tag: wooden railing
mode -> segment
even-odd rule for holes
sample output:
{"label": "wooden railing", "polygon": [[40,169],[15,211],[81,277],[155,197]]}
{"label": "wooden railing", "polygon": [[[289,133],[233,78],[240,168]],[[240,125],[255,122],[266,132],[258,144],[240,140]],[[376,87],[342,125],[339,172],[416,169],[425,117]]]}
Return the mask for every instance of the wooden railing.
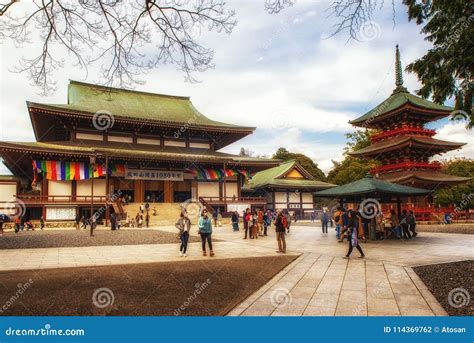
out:
{"label": "wooden railing", "polygon": [[[25,203],[33,204],[40,203],[90,203],[92,199],[90,195],[83,196],[81,195],[37,195],[21,194],[16,196],[16,199]],[[107,200],[107,196],[93,196],[94,203],[105,203]]]}
{"label": "wooden railing", "polygon": [[431,137],[436,134],[436,130],[427,129],[415,127],[403,126],[403,127],[390,130],[386,131],[376,134],[372,135],[371,140],[372,142],[376,142],[385,139],[395,136],[404,135],[417,135]]}
{"label": "wooden railing", "polygon": [[257,203],[261,204],[266,203],[266,199],[263,197],[200,197],[199,199],[202,203],[205,202],[211,204],[237,203]]}
{"label": "wooden railing", "polygon": [[372,169],[371,172],[373,174],[390,171],[399,170],[407,170],[415,168],[433,170],[438,170],[442,167],[441,163],[437,162],[403,162],[399,163],[380,166]]}

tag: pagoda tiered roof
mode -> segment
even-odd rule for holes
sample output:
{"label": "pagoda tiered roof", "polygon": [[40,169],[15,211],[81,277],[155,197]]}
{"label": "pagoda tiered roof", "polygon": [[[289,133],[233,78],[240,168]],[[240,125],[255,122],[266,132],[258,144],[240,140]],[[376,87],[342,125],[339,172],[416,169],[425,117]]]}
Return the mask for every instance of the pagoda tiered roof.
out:
{"label": "pagoda tiered roof", "polygon": [[461,183],[470,180],[470,178],[460,177],[445,174],[441,172],[442,166],[435,161],[429,161],[429,157],[460,148],[466,144],[435,139],[436,130],[425,129],[424,124],[450,115],[452,108],[447,106],[441,105],[411,94],[403,85],[403,74],[399,49],[397,44],[395,58],[395,88],[389,98],[362,116],[349,122],[355,126],[378,129],[376,133],[371,137],[371,144],[364,148],[349,153],[350,156],[376,159],[382,164],[370,171],[382,179],[392,182],[413,185],[419,185],[425,188],[433,189],[438,186]]}
{"label": "pagoda tiered roof", "polygon": [[439,185],[453,185],[465,182],[473,179],[469,177],[462,177],[450,175],[438,171],[418,170],[405,170],[407,171],[394,172],[383,174],[379,176],[382,179],[390,182],[406,184],[430,184],[438,186]]}
{"label": "pagoda tiered roof", "polygon": [[452,150],[462,147],[465,143],[450,142],[425,136],[401,136],[379,141],[359,150],[347,153],[350,155],[357,157],[368,157],[375,156],[382,153],[401,149],[406,147],[415,148],[419,147],[426,150],[427,155],[433,155]]}
{"label": "pagoda tiered roof", "polygon": [[349,122],[355,126],[378,128],[376,124],[397,116],[401,114],[417,114],[422,122],[428,122],[440,119],[449,115],[453,110],[453,108],[432,102],[428,100],[412,94],[403,86],[403,73],[402,69],[399,49],[397,44],[396,48],[395,69],[396,78],[395,83],[396,87],[390,96],[374,108],[360,117]]}

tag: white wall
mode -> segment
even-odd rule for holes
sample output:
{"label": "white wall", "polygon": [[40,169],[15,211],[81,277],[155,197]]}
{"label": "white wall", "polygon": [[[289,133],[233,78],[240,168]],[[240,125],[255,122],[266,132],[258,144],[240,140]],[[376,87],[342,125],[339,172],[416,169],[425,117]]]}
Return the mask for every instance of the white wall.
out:
{"label": "white wall", "polygon": [[198,196],[201,197],[219,197],[219,183],[217,182],[198,182]]}
{"label": "white wall", "polygon": [[[76,192],[77,196],[89,196],[90,198],[91,192],[91,180],[78,180],[77,183],[77,187]],[[106,194],[106,180],[104,179],[94,179],[94,196],[105,196]]]}
{"label": "white wall", "polygon": [[7,202],[12,200],[15,199],[16,191],[17,184],[16,183],[10,184],[12,183],[0,183],[0,201],[5,201]]}
{"label": "white wall", "polygon": [[74,220],[75,218],[76,212],[76,208],[74,207],[46,207],[46,220]]}
{"label": "white wall", "polygon": [[[72,193],[72,189],[71,187],[72,181],[64,181],[48,180],[48,195],[61,196],[70,196]],[[69,198],[67,197],[55,197],[55,200],[66,200]]]}
{"label": "white wall", "polygon": [[129,143],[133,143],[133,139],[132,137],[124,136],[120,136],[108,135],[107,140],[110,142],[114,142]]}
{"label": "white wall", "polygon": [[[286,205],[287,199],[287,193],[285,192],[280,192],[276,191],[275,194],[275,202],[278,203],[285,203]],[[277,206],[278,208],[278,205]]]}
{"label": "white wall", "polygon": [[232,196],[238,197],[238,188],[237,183],[232,183],[226,182],[226,197],[234,197]]}

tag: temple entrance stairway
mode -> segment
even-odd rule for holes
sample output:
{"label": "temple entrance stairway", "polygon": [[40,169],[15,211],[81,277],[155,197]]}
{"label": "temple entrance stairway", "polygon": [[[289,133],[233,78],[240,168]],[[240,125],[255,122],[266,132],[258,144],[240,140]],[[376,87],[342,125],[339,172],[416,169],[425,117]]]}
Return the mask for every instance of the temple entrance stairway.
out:
{"label": "temple entrance stairway", "polygon": [[[175,223],[180,216],[182,209],[182,203],[150,203],[149,209],[149,213],[150,219],[149,226],[172,225]],[[188,214],[191,220],[192,224],[197,224],[198,215],[199,211],[199,202],[193,203],[187,203],[183,205],[187,208]],[[143,203],[130,203],[127,205],[123,205],[123,209],[126,214],[130,216],[130,218],[135,217],[140,211],[140,205]],[[153,209],[156,209],[156,216],[153,215]],[[146,212],[144,209],[143,217],[144,221]],[[142,227],[146,227],[144,223]]]}

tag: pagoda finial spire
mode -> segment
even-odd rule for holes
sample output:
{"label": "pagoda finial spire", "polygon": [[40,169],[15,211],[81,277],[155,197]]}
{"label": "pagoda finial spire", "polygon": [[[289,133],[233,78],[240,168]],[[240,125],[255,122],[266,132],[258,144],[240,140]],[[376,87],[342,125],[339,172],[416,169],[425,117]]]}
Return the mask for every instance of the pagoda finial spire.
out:
{"label": "pagoda finial spire", "polygon": [[398,44],[396,45],[395,64],[395,78],[396,76],[395,83],[396,87],[392,93],[407,92],[409,91],[403,86],[403,74],[399,48]]}

